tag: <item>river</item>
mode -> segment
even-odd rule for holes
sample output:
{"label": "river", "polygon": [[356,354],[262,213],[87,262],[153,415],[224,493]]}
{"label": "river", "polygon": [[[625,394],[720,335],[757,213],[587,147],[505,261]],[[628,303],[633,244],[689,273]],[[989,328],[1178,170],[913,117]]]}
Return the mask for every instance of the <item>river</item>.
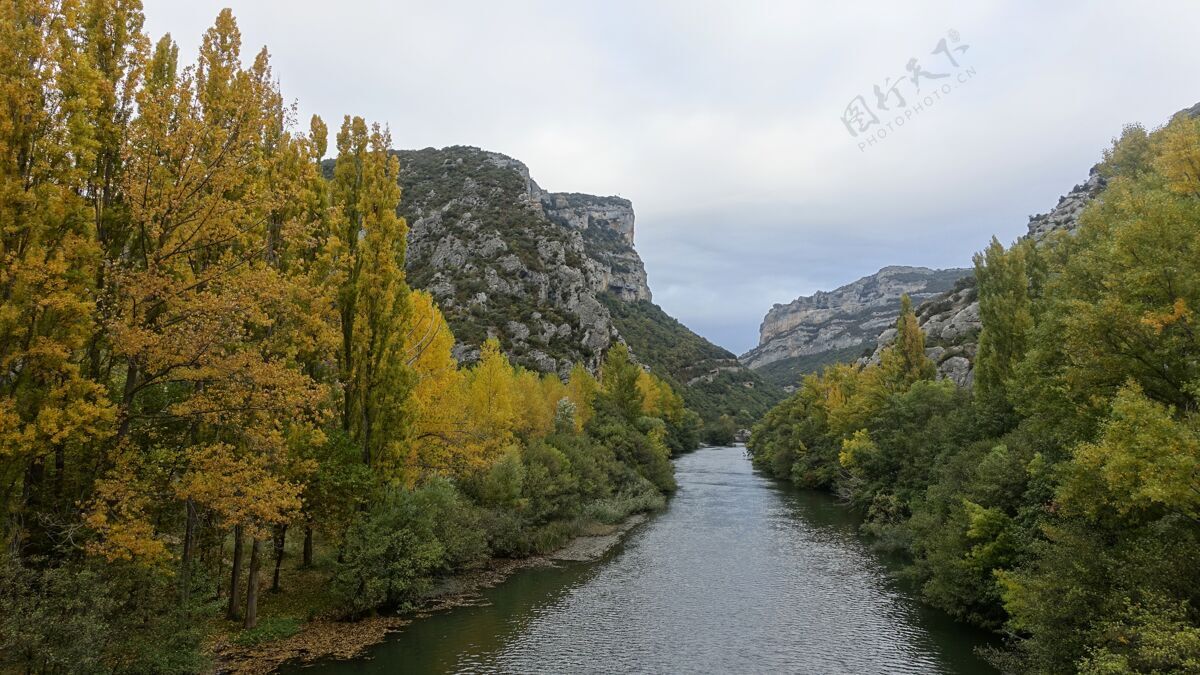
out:
{"label": "river", "polygon": [[858,518],[827,495],[794,489],[754,473],[743,448],[705,448],[676,459],[677,492],[667,509],[631,532],[625,541],[598,561],[522,570],[496,588],[485,590],[482,605],[449,610],[414,622],[358,660],[322,663],[301,671],[309,675],[351,673],[554,673],[681,672],[744,673],[773,672],[834,673],[986,673],[992,670],[972,653],[988,636],[953,622],[946,615],[921,605],[907,587],[893,579],[890,563],[873,551],[857,532]]}

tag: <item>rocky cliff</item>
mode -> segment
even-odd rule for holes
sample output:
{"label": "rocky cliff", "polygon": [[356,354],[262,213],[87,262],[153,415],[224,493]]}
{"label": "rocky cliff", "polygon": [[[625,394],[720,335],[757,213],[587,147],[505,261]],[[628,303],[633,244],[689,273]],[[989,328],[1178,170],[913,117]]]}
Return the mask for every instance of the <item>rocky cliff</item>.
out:
{"label": "rocky cliff", "polygon": [[761,369],[767,378],[780,384],[795,384],[802,375],[836,360],[851,360],[873,346],[881,330],[895,323],[901,295],[907,294],[917,303],[940,295],[971,272],[966,269],[937,270],[921,267],[892,266],[831,291],[819,291],[810,296],[802,296],[786,304],[776,304],[769,310],[760,327],[759,345],[740,357],[741,362],[753,369]]}
{"label": "rocky cliff", "polygon": [[[918,320],[927,337],[927,352],[938,366],[939,375],[952,380],[961,386],[970,386],[973,382],[973,365],[978,333],[980,328],[979,307],[972,276],[969,285],[928,301],[917,309]],[[1074,232],[1079,224],[1079,217],[1088,205],[1102,193],[1107,184],[1097,165],[1092,167],[1085,181],[1074,186],[1067,194],[1060,197],[1055,207],[1046,213],[1033,216],[1028,221],[1026,238],[1038,243],[1054,232]],[[871,356],[861,359],[862,363],[877,362],[882,348],[894,339],[895,330],[883,331],[877,341],[877,347]],[[1200,102],[1179,112],[1177,114],[1200,118]]]}
{"label": "rocky cliff", "polygon": [[[973,274],[953,290],[926,301],[915,309],[919,324],[926,335],[927,355],[937,364],[939,376],[953,381],[960,386],[969,387],[973,382],[973,367],[978,335],[981,325],[976,285]],[[1095,166],[1090,171],[1087,180],[1073,187],[1067,194],[1060,197],[1055,207],[1048,212],[1030,217],[1025,237],[1039,243],[1054,231],[1072,232],[1078,227],[1079,217],[1089,203],[1103,191],[1106,182]],[[877,363],[882,349],[894,339],[896,329],[890,328],[881,333],[876,340],[876,348],[870,356],[862,359],[863,363]]]}
{"label": "rocky cliff", "polygon": [[598,295],[606,292],[628,300],[650,299],[644,266],[633,248],[633,206],[622,198],[546,193],[533,181],[526,166],[513,158],[475,148],[457,147],[399,152],[403,193],[400,210],[409,222],[408,272],[411,284],[433,293],[459,339],[455,356],[471,362],[483,340],[496,336],[516,363],[542,371],[567,372],[575,361],[594,367],[618,333]]}
{"label": "rocky cliff", "polygon": [[[448,148],[398,151],[403,192],[400,212],[409,223],[407,266],[410,284],[433,293],[458,340],[454,354],[463,362],[473,362],[483,341],[495,336],[513,361],[528,368],[565,375],[577,361],[594,370],[613,341],[626,341],[639,361],[682,388],[691,408],[710,420],[730,406],[751,420],[775,402],[782,394],[739,364],[734,356],[697,335],[653,305],[644,266],[634,247],[634,213],[631,201],[618,197],[544,191],[523,163],[511,157],[471,147],[457,146]],[[696,381],[723,367],[721,381]]]}

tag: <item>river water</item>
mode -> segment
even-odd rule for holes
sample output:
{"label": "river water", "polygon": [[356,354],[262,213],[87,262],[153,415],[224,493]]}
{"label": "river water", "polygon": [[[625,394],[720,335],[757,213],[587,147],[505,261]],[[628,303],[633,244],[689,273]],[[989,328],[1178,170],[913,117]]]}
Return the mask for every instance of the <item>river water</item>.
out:
{"label": "river water", "polygon": [[303,673],[682,673],[988,673],[992,670],[972,653],[988,636],[950,621],[947,616],[919,604],[911,591],[892,578],[889,562],[873,552],[857,532],[858,518],[827,495],[794,489],[754,473],[742,447],[702,449],[676,459],[678,490],[666,509],[632,531],[623,543],[598,561],[524,570],[485,593],[482,606],[458,608],[417,621],[355,661],[321,663]]}

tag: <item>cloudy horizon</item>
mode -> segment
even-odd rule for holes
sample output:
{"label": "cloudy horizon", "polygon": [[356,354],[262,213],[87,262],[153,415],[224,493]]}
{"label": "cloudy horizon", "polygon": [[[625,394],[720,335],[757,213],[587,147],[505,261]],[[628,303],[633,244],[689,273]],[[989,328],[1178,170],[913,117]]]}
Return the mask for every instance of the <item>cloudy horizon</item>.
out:
{"label": "cloudy horizon", "polygon": [[[222,6],[232,6],[242,32],[246,59],[266,44],[286,98],[297,101],[301,120],[316,112],[332,123],[349,113],[389,125],[397,148],[474,145],[518,158],[545,190],[621,195],[632,200],[637,216],[636,247],[645,262],[655,302],[698,333],[739,354],[756,345],[759,322],[771,305],[842,285],[891,264],[963,268],[992,235],[1007,243],[1025,232],[1028,216],[1049,210],[1088,170],[1125,122],[1159,127],[1175,112],[1200,101],[1200,60],[1177,58],[1192,51],[1200,3],[1162,2],[1153,13],[1132,5],[923,2],[837,7],[775,3],[617,2],[591,7],[545,3],[453,2],[402,6],[383,2],[174,2],[146,0],[147,30],[153,38],[170,31],[188,61],[194,57],[200,36]],[[853,137],[843,113],[859,95],[881,122]],[[937,91],[948,91],[878,138],[885,122]],[[900,81],[890,113],[879,112],[875,84],[884,92]],[[946,78],[908,81],[913,57],[919,70]]]}

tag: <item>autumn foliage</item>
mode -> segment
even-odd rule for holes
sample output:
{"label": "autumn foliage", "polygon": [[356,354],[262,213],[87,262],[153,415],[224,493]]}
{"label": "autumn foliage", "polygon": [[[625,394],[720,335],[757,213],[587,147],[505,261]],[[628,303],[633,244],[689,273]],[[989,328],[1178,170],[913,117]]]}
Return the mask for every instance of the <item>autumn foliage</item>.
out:
{"label": "autumn foliage", "polygon": [[[561,520],[582,517],[584,502],[670,488],[662,426],[645,421],[681,418],[680,396],[621,354],[604,373],[622,388],[610,391],[580,366],[567,379],[513,368],[496,341],[486,343],[477,362],[464,368],[451,356],[454,338],[430,294],[408,288],[405,275],[406,221],[397,215],[399,170],[387,128],[347,115],[334,133],[332,178],[321,171],[332,132],[315,116],[302,132],[276,81],[267,50],[246,53],[231,12],[222,10],[190,62],[168,35],[152,44],[137,0],[16,0],[0,7],[0,412],[0,499],[6,563],[0,589],[0,660],[35,670],[191,671],[199,639],[193,632],[218,598],[230,616],[253,628],[268,566],[277,590],[289,532],[304,532],[302,565],[314,565],[314,545],[333,551],[341,566],[329,575],[379,589],[378,603],[403,602],[424,577],[451,572],[491,552],[533,550],[530,537]],[[36,609],[69,597],[67,579],[99,598],[119,587],[144,589],[102,604],[72,649],[23,627]],[[411,579],[368,566],[372,537],[389,537],[395,556],[413,555]],[[617,456],[587,431],[603,420],[607,434],[629,433],[631,454]],[[432,508],[449,520],[436,526],[422,519]],[[443,528],[451,525],[474,538],[455,541]],[[347,610],[368,611],[360,598]]]}

